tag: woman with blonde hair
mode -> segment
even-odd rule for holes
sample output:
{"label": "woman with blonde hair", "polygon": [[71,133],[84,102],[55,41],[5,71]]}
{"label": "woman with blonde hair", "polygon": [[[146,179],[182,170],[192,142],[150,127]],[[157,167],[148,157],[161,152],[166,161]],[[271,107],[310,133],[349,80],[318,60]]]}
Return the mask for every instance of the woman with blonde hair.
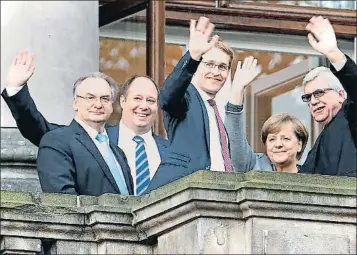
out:
{"label": "woman with blonde hair", "polygon": [[260,71],[257,67],[257,60],[252,57],[249,57],[244,60],[243,66],[239,60],[232,86],[232,92],[226,110],[225,124],[230,142],[230,151],[232,163],[234,170],[240,172],[246,172],[252,170],[272,171],[296,173],[301,169],[297,162],[302,156],[308,140],[308,131],[304,124],[297,118],[287,113],[281,113],[271,116],[264,124],[261,133],[261,139],[266,149],[266,153],[255,153],[248,143],[245,132],[245,127],[243,117],[243,95],[245,87],[258,75]]}

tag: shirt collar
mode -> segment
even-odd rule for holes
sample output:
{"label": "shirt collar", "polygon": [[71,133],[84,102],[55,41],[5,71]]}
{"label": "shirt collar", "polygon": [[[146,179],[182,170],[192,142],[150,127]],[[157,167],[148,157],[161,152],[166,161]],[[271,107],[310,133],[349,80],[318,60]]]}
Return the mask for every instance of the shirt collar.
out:
{"label": "shirt collar", "polygon": [[[73,118],[82,126],[91,138],[92,140],[96,140],[96,137],[99,133],[93,128],[77,117]],[[106,131],[104,127],[104,130],[102,134],[106,135],[107,136],[108,136]]]}
{"label": "shirt collar", "polygon": [[212,99],[209,95],[200,88],[197,86],[196,88],[198,91],[200,95],[204,102],[205,100],[205,102],[208,101],[210,99]]}
{"label": "shirt collar", "polygon": [[[123,135],[131,140],[136,136],[138,135],[134,133],[134,131],[129,128],[121,121],[120,122],[120,132],[124,132],[121,134]],[[145,133],[140,135],[144,140],[145,141],[151,137],[152,137],[152,130],[150,129],[149,131]]]}

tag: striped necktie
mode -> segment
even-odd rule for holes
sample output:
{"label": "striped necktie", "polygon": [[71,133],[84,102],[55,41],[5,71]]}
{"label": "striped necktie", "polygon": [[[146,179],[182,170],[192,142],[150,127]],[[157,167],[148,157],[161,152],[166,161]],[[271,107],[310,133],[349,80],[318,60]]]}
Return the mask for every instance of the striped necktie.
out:
{"label": "striped necktie", "polygon": [[136,155],[135,161],[136,169],[136,195],[142,195],[144,191],[148,188],[150,181],[150,174],[148,161],[147,156],[145,149],[144,140],[141,136],[136,136],[132,139],[137,143],[136,147],[136,151],[135,155]]}
{"label": "striped necktie", "polygon": [[121,167],[116,161],[115,156],[111,149],[109,144],[108,137],[104,134],[97,134],[96,139],[97,140],[102,144],[104,143],[106,145],[104,155],[102,155],[108,166],[115,180],[120,191],[121,196],[122,195],[128,195],[129,193],[126,184],[125,180]]}

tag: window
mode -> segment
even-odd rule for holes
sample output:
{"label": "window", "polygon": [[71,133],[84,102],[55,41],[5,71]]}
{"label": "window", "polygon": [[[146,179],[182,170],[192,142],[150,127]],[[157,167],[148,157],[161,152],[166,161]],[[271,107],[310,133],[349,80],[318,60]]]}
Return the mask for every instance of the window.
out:
{"label": "window", "polygon": [[309,1],[279,0],[233,0],[233,2],[245,2],[266,3],[274,4],[293,5],[301,6],[318,7],[328,8],[343,9],[349,9],[353,10],[356,9],[355,2],[356,1],[349,1],[351,0],[343,1]]}
{"label": "window", "polygon": [[[99,67],[100,71],[110,76],[121,86],[127,79],[135,74],[146,75],[146,27],[145,20],[146,10],[143,10],[127,18],[109,24],[100,28],[100,54]],[[121,116],[121,110],[118,100],[114,105],[114,111],[108,122],[112,124],[119,123]]]}

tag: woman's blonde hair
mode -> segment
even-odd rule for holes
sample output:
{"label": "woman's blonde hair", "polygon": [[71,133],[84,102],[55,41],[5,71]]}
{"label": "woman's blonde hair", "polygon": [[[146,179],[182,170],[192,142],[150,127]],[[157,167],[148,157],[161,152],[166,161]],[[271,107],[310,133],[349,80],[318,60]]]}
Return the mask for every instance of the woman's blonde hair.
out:
{"label": "woman's blonde hair", "polygon": [[264,145],[266,145],[266,141],[269,134],[275,133],[279,132],[283,125],[287,124],[291,124],[294,132],[298,140],[301,141],[302,145],[301,149],[297,154],[297,160],[300,160],[307,144],[307,143],[309,136],[306,126],[297,118],[287,113],[277,113],[279,114],[272,115],[264,124],[261,131],[261,139]]}

